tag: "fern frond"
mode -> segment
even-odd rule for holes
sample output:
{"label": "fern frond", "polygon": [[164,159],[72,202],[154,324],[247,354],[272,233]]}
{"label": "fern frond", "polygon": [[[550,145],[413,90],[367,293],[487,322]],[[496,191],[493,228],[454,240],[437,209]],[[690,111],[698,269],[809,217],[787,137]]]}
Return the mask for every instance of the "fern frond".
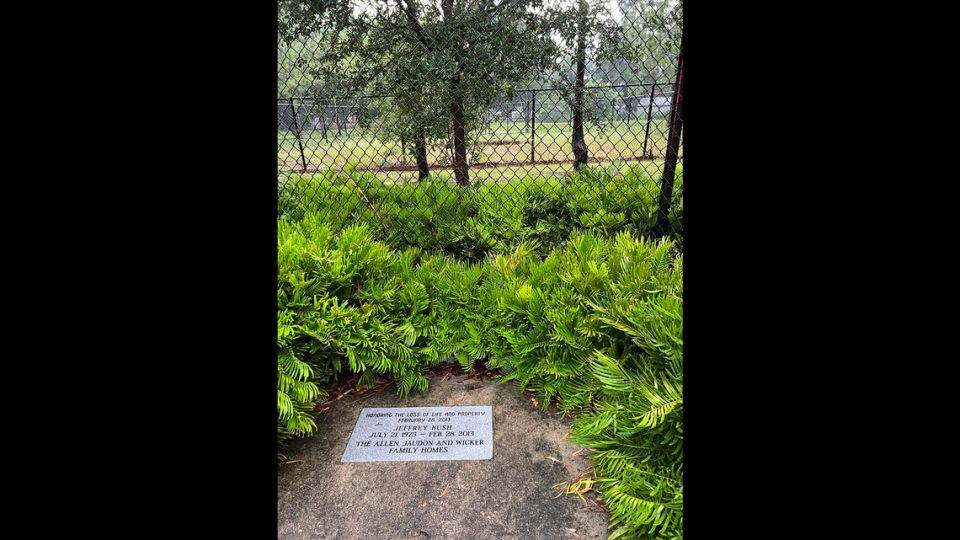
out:
{"label": "fern frond", "polygon": [[279,417],[283,420],[290,418],[293,414],[294,410],[293,402],[287,394],[278,390],[278,400],[277,404]]}
{"label": "fern frond", "polygon": [[589,360],[591,372],[603,385],[605,390],[616,392],[625,392],[635,388],[636,383],[631,375],[626,372],[620,364],[597,349]]}

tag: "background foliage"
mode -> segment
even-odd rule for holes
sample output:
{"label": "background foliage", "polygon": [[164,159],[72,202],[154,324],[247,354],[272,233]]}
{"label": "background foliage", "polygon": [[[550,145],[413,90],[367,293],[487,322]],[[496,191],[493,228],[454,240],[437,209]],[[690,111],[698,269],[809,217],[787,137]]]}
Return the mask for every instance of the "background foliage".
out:
{"label": "background foliage", "polygon": [[[477,262],[491,253],[508,251],[524,242],[537,245],[537,254],[544,255],[561,244],[577,229],[592,230],[604,236],[627,230],[639,237],[656,223],[659,186],[640,165],[621,167],[584,167],[563,179],[529,177],[511,182],[477,182],[467,187],[456,186],[443,172],[419,183],[383,184],[370,173],[357,173],[352,167],[340,175],[334,172],[302,177],[279,186],[278,216],[287,221],[298,221],[307,213],[314,213],[335,230],[350,224],[365,224],[375,238],[395,248],[417,247]],[[683,170],[679,167],[671,213],[674,230],[682,232],[683,210]],[[683,236],[678,234],[675,241],[682,248]]]}

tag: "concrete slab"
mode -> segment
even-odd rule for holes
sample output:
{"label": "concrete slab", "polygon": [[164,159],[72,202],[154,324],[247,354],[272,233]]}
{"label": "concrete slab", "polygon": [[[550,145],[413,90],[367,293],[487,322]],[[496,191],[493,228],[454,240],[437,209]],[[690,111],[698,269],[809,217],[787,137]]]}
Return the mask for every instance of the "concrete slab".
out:
{"label": "concrete slab", "polygon": [[[542,413],[510,384],[502,385],[461,376],[431,377],[429,392],[400,400],[392,384],[380,393],[341,398],[318,422],[317,436],[294,441],[286,453],[290,462],[278,471],[278,539],[364,540],[426,538],[433,540],[577,540],[571,529],[583,540],[604,540],[608,535],[609,516],[591,502],[597,497],[594,492],[585,493],[586,503],[576,495],[565,494],[553,500],[560,489],[551,486],[578,478],[590,467],[586,457],[572,455],[583,449],[563,440],[572,420],[561,419],[554,407]],[[488,460],[371,462],[340,462],[362,408],[384,407],[458,407],[452,397],[463,406],[491,406],[493,415],[493,458]]]}

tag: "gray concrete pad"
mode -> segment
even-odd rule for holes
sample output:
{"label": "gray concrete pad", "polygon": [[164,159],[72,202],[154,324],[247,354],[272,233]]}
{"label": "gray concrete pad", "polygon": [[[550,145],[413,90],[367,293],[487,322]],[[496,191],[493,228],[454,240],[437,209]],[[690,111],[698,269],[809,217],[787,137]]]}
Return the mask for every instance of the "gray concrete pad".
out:
{"label": "gray concrete pad", "polygon": [[[584,493],[585,503],[575,493],[554,498],[560,490],[551,486],[566,481],[576,481],[590,467],[586,457],[572,454],[590,452],[563,440],[572,420],[561,418],[554,407],[542,413],[511,384],[497,385],[489,380],[446,375],[431,378],[429,392],[400,399],[392,385],[378,394],[346,395],[317,420],[318,432],[312,437],[293,441],[286,454],[290,462],[281,466],[278,473],[278,539],[364,540],[426,538],[433,540],[577,540],[605,540],[610,517],[593,503],[596,492]],[[492,406],[493,415],[494,458],[487,460],[375,462],[340,462],[362,408],[380,407],[457,407],[453,397],[463,406]]]}

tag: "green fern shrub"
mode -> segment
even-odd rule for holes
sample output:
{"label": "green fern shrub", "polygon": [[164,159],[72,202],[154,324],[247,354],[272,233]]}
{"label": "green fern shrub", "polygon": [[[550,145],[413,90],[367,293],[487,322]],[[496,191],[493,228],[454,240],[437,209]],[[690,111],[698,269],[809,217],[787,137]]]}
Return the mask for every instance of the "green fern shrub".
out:
{"label": "green fern shrub", "polygon": [[[589,230],[608,238],[624,230],[640,236],[656,224],[660,183],[651,179],[641,165],[623,168],[583,167],[564,180],[529,177],[505,182],[478,182],[465,187],[457,186],[444,171],[418,183],[386,184],[369,172],[357,173],[349,166],[341,173],[328,172],[314,175],[293,175],[281,185],[278,196],[278,217],[290,221],[299,221],[308,213],[318,216],[336,232],[351,224],[365,224],[374,238],[395,249],[416,247],[478,262],[489,254],[509,252],[520,244],[536,244],[542,257],[561,245],[577,230]],[[671,220],[676,230],[682,230],[682,168],[677,169]]]}
{"label": "green fern shrub", "polygon": [[513,382],[519,390],[533,390],[542,409],[555,399],[563,412],[578,415],[573,428],[574,442],[598,450],[590,457],[600,476],[600,491],[613,515],[614,538],[682,538],[682,259],[671,240],[652,241],[621,232],[608,241],[590,232],[574,232],[567,243],[543,259],[535,255],[536,245],[521,244],[512,253],[489,256],[481,265],[457,262],[439,266],[432,289],[438,295],[442,313],[435,338],[456,351],[464,368],[481,358],[506,372],[499,382]]}
{"label": "green fern shrub", "polygon": [[318,386],[344,371],[360,375],[359,385],[369,383],[384,375],[397,381],[400,395],[427,390],[427,380],[423,372],[446,357],[431,343],[437,317],[435,302],[427,292],[433,272],[446,261],[435,258],[420,262],[421,252],[414,247],[396,255],[373,238],[366,225],[347,225],[336,237],[319,213],[306,213],[298,222],[278,219],[278,420],[281,443],[291,436],[311,435],[316,427],[310,414],[314,401],[324,396]]}
{"label": "green fern shrub", "polygon": [[278,312],[278,460],[286,459],[281,450],[289,439],[296,435],[306,435],[312,433],[316,426],[312,417],[313,401],[322,397],[323,393],[315,383],[314,370],[309,364],[303,361],[304,343],[297,339],[298,329],[291,323],[293,319],[291,311],[286,310]]}
{"label": "green fern shrub", "polygon": [[654,286],[663,288],[640,303],[627,297],[613,298],[596,307],[604,325],[629,337],[629,343],[621,356],[608,355],[600,351],[589,360],[590,374],[600,383],[593,413],[576,418],[573,426],[571,441],[596,450],[590,457],[600,476],[600,492],[612,514],[611,527],[617,528],[609,538],[683,538],[683,374],[682,255],[674,263],[667,276]]}
{"label": "green fern shrub", "polygon": [[555,397],[567,412],[579,413],[589,409],[592,397],[600,388],[599,382],[587,372],[589,361],[598,351],[619,358],[626,354],[631,343],[629,336],[602,319],[609,303],[622,300],[641,303],[680,286],[681,279],[673,264],[676,253],[675,245],[667,240],[653,241],[621,232],[609,241],[591,232],[574,232],[564,247],[553,251],[543,260],[535,256],[536,246],[522,243],[512,253],[489,256],[482,269],[459,270],[462,279],[475,274],[479,277],[472,286],[461,284],[460,288],[477,289],[473,294],[459,291],[449,298],[462,297],[470,309],[447,308],[449,320],[458,321],[468,332],[459,348],[479,358],[489,354],[492,365],[507,370],[505,381],[515,381],[518,389],[535,391],[544,407]]}

